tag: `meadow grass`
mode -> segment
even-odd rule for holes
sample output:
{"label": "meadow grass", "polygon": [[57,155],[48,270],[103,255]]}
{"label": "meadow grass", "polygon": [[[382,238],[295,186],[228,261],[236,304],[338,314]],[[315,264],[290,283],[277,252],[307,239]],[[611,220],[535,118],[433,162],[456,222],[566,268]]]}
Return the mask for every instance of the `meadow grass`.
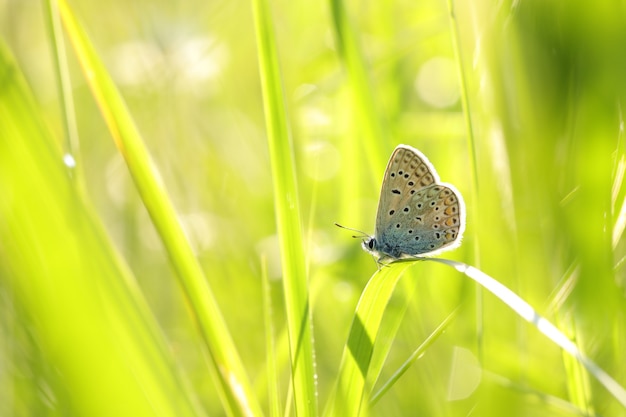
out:
{"label": "meadow grass", "polygon": [[[54,415],[407,416],[418,415],[621,416],[626,402],[624,272],[626,209],[623,106],[626,64],[620,51],[626,40],[626,23],[618,1],[599,5],[575,3],[340,2],[308,3],[256,1],[189,2],[110,2],[105,5],[60,1],[44,3],[6,1],[0,8],[0,130],[0,330],[0,415]],[[400,263],[381,269],[337,223],[371,232],[386,159],[398,143],[410,144],[427,154],[444,181],[452,183],[465,195],[469,219],[463,246],[442,256],[456,261]],[[494,298],[483,272],[494,278],[534,308],[534,315]],[[538,314],[555,324],[567,337],[555,334]]]}

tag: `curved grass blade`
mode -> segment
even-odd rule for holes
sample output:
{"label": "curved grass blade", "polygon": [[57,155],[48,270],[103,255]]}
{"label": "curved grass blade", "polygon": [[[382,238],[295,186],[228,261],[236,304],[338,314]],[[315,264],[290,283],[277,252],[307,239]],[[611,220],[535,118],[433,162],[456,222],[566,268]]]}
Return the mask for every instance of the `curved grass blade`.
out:
{"label": "curved grass blade", "polygon": [[377,379],[369,374],[372,355],[376,339],[384,312],[395,287],[403,273],[409,265],[408,263],[396,263],[382,268],[375,273],[369,281],[359,300],[346,345],[344,349],[339,369],[337,384],[324,413],[326,417],[340,416],[345,417],[357,416],[366,413],[369,392],[372,388],[367,382]]}
{"label": "curved grass blade", "polygon": [[588,357],[584,355],[572,341],[549,321],[540,315],[525,301],[505,286],[476,268],[460,262],[445,259],[429,258],[428,260],[445,264],[468,276],[497,297],[512,309],[521,317],[533,325],[542,333],[583,365],[614,397],[619,403],[626,407],[626,389]]}

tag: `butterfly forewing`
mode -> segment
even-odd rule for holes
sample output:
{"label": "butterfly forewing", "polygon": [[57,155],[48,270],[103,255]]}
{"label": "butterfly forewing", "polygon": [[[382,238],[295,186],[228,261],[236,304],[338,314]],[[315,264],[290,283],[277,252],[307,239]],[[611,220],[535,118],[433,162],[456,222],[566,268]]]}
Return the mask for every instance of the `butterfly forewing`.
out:
{"label": "butterfly forewing", "polygon": [[405,147],[399,146],[394,151],[388,163],[383,181],[377,214],[376,227],[376,235],[379,235],[379,227],[386,223],[387,218],[396,214],[396,209],[408,201],[412,196],[418,190],[434,183],[438,180],[437,175],[430,163],[426,161],[424,157]]}
{"label": "butterfly forewing", "polygon": [[426,157],[411,147],[400,145],[393,153],[388,164],[383,182],[377,216],[375,236],[376,246],[375,250],[385,256],[393,258],[400,258],[404,256],[431,255],[440,250],[448,247],[452,248],[459,244],[464,225],[464,207],[461,195],[450,184],[441,184],[435,170]]}

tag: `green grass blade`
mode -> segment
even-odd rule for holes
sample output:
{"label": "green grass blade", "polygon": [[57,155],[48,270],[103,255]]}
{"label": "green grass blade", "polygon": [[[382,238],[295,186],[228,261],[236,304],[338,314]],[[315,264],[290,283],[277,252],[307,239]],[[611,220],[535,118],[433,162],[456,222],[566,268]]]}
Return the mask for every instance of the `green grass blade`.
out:
{"label": "green grass blade", "polygon": [[[471,208],[468,212],[466,220],[470,225],[479,225],[479,183],[477,153],[476,155],[477,144],[474,135],[474,129],[472,121],[472,114],[469,96],[468,83],[465,70],[464,59],[455,7],[454,0],[447,0],[447,4],[450,22],[451,35],[457,68],[460,90],[460,97],[465,128],[467,135],[469,162],[471,169],[471,189],[472,197],[470,200]],[[479,357],[482,357],[482,340],[484,320],[483,294],[479,288],[476,288],[476,313],[477,319],[476,326],[476,330],[478,337],[477,343],[479,347]],[[480,267],[480,242],[478,238],[478,233],[471,233],[472,239],[473,260],[476,266]]]}
{"label": "green grass blade", "polygon": [[122,98],[85,33],[74,17],[69,7],[63,0],[59,2],[62,19],[96,100],[104,116],[118,148],[125,160],[139,193],[164,244],[192,310],[198,321],[201,334],[207,347],[218,378],[218,385],[223,395],[226,409],[234,416],[262,415],[261,408],[252,392],[249,381],[212,292],[182,229],[177,216],[149,156],[138,131]]}
{"label": "green grass blade", "polygon": [[277,364],[277,353],[274,328],[272,321],[272,305],[271,288],[267,272],[267,264],[265,258],[262,258],[262,285],[264,308],[264,320],[266,353],[267,385],[269,409],[269,417],[281,417],[280,408],[279,383]]}
{"label": "green grass blade", "polygon": [[82,170],[82,163],[79,156],[79,138],[71,83],[61,22],[58,7],[56,0],[46,0],[45,3],[47,7],[46,12],[49,22],[49,26],[50,38],[52,42],[54,62],[56,69],[55,74],[57,77],[56,83],[59,90],[59,95],[63,117],[63,122],[65,138],[65,151],[73,160],[75,164],[73,178],[77,183],[78,187],[84,187],[84,180]]}
{"label": "green grass blade", "polygon": [[266,0],[254,0],[253,3],[261,80],[267,133],[269,145],[277,226],[280,245],[283,282],[288,325],[293,384],[296,413],[299,417],[317,415],[317,400],[315,378],[314,357],[308,287],[303,244],[302,227],[296,183],[292,144],[288,127],[283,92],[276,48],[268,6]]}
{"label": "green grass blade", "polygon": [[368,396],[372,387],[367,385],[368,380],[376,378],[369,375],[371,359],[377,335],[380,328],[382,318],[388,302],[398,281],[408,266],[408,263],[399,263],[384,267],[375,273],[369,281],[359,300],[346,345],[345,345],[338,373],[337,384],[325,411],[324,415],[328,417],[338,416],[349,417],[367,413],[363,406],[370,400]]}
{"label": "green grass blade", "polygon": [[[351,103],[355,111],[355,124],[358,128],[357,133],[354,137],[352,145],[364,146],[371,166],[384,166],[388,150],[385,145],[389,142],[384,131],[380,126],[379,113],[376,108],[375,99],[364,58],[359,45],[359,39],[354,30],[344,4],[342,0],[331,0],[332,23],[339,53],[346,72],[349,85]],[[379,180],[376,176],[373,180]]]}
{"label": "green grass blade", "polygon": [[[11,337],[11,344],[16,343],[16,350],[37,350],[50,370],[36,384],[49,390],[54,401],[46,405],[48,415],[53,410],[62,415],[112,416],[117,415],[150,416],[201,416],[172,362],[169,350],[130,273],[107,237],[91,206],[83,198],[71,178],[56,140],[48,130],[19,70],[0,43],[0,123],[2,130],[0,141],[0,285],[4,296],[10,294],[18,312],[14,332],[28,332],[32,346],[25,348],[19,344],[20,337]],[[38,415],[36,401],[22,401],[23,408],[1,408],[5,415]],[[21,391],[3,385],[11,400],[19,404]],[[21,379],[38,367],[30,362],[31,370],[20,369],[16,378]]]}
{"label": "green grass blade", "polygon": [[[454,6],[454,0],[447,0],[447,3],[450,20],[451,37],[453,42],[460,88],[460,96],[464,119],[465,127],[468,137],[468,147],[471,164],[473,195],[478,196],[478,175],[476,155],[476,142],[474,136],[474,130],[472,120],[472,115],[469,97],[466,74],[462,52],[457,18]],[[475,205],[471,212],[475,214],[477,211]],[[475,253],[475,259],[479,258],[478,253]]]}
{"label": "green grass blade", "polygon": [[[350,130],[342,138],[340,145],[342,154],[357,156],[350,158],[345,158],[343,170],[346,174],[363,171],[365,166],[374,167],[385,166],[387,156],[391,147],[388,129],[381,127],[381,118],[365,59],[361,50],[359,32],[354,29],[345,5],[342,0],[330,0],[330,7],[333,30],[341,64],[347,80],[347,96],[346,100],[348,109],[346,114],[350,119]],[[350,219],[356,225],[363,224],[363,215],[360,211],[355,213],[353,203],[362,196],[359,191],[362,187],[379,183],[378,173],[374,170],[368,170],[363,174],[369,176],[367,184],[362,182],[356,175],[341,175],[342,186],[341,201],[342,206],[339,219]],[[364,152],[366,158],[361,158]]]}

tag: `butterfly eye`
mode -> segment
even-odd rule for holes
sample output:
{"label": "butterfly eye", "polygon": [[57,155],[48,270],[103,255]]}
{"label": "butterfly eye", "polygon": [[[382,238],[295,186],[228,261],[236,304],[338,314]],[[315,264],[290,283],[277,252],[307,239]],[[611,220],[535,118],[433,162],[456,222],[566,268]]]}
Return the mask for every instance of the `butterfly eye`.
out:
{"label": "butterfly eye", "polygon": [[367,242],[367,246],[371,249],[375,248],[374,247],[374,245],[375,239],[371,239]]}

